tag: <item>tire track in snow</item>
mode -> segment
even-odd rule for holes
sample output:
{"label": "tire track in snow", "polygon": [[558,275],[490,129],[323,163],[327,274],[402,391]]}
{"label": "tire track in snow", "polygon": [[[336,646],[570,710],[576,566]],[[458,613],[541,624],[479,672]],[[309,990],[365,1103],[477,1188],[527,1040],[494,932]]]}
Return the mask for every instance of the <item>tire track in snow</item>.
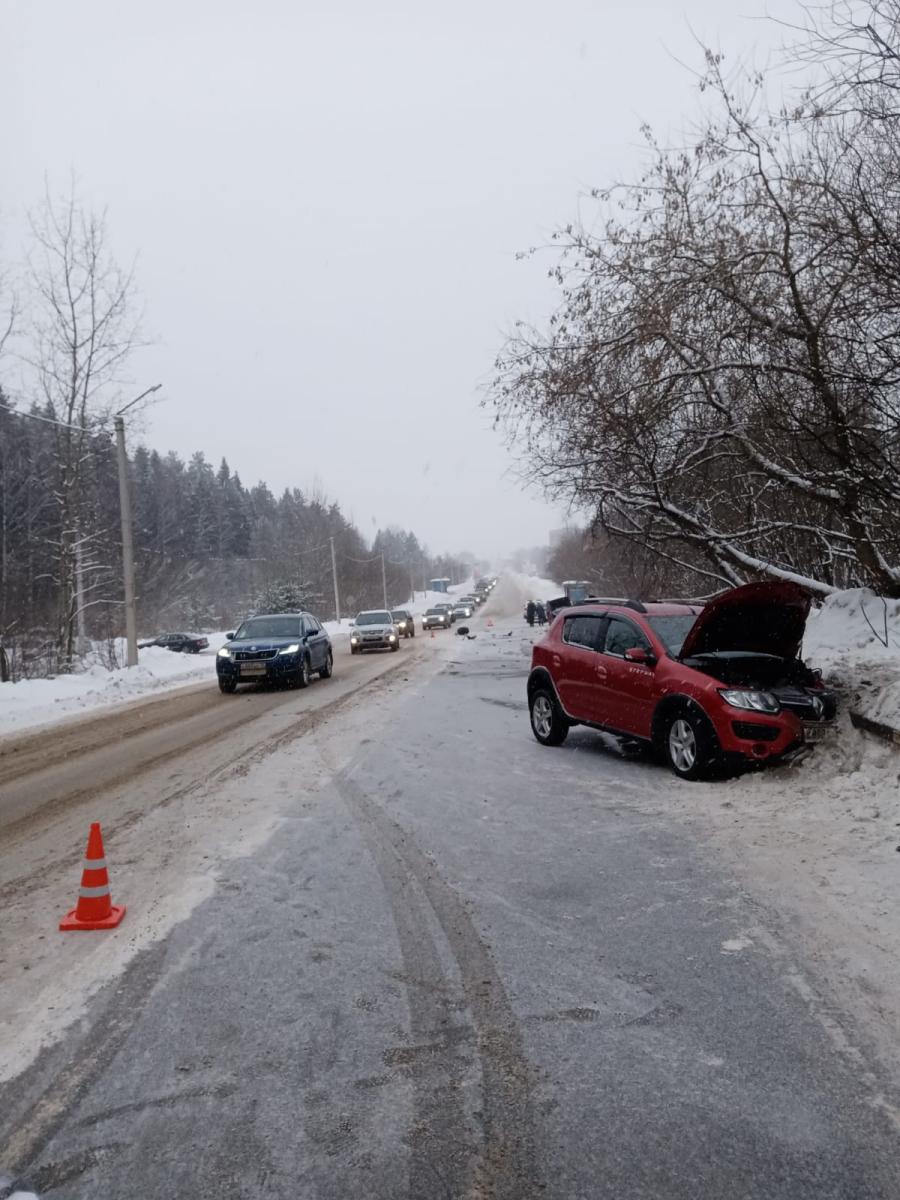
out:
{"label": "tire track in snow", "polygon": [[[538,1178],[531,1093],[532,1077],[516,1018],[494,963],[463,901],[441,877],[436,867],[407,834],[346,772],[337,776],[334,783],[364,835],[384,884],[399,937],[407,988],[413,1036],[433,1053],[438,1072],[447,1076],[439,1091],[433,1079],[415,1080],[416,1123],[429,1127],[436,1136],[415,1140],[411,1147],[410,1198],[444,1195],[472,1200],[529,1200],[546,1194]],[[459,1032],[453,1038],[446,1007],[435,997],[452,996],[456,984],[445,975],[429,926],[435,918],[458,967],[465,1003],[472,1022],[482,1081],[482,1129],[474,1144],[454,1083]]]}

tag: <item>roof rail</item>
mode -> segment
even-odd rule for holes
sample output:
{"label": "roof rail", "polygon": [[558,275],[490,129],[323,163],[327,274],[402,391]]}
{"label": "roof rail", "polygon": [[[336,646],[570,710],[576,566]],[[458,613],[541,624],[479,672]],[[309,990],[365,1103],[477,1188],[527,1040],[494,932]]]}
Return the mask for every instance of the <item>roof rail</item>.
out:
{"label": "roof rail", "polygon": [[584,600],[579,602],[577,606],[588,604],[604,604],[622,607],[629,608],[640,613],[646,613],[647,611],[644,605],[641,601],[635,599],[620,597],[607,597],[589,596]]}
{"label": "roof rail", "polygon": [[708,599],[674,597],[661,597],[663,598],[654,599],[653,603],[660,603],[678,605],[682,605],[690,607],[703,607],[707,604]]}

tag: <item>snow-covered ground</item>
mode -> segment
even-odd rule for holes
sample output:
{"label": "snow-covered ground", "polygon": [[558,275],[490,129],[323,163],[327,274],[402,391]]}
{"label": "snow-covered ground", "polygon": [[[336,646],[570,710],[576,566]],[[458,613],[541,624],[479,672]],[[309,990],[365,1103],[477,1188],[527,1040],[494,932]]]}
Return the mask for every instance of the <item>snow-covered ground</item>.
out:
{"label": "snow-covered ground", "polygon": [[[97,665],[73,674],[47,679],[24,680],[14,684],[0,684],[0,735],[18,733],[77,716],[87,711],[117,706],[168,690],[207,681],[215,682],[215,655],[226,639],[225,631],[207,634],[210,648],[196,655],[177,653],[157,647],[139,651],[139,665],[134,668],[107,669]],[[406,605],[415,615],[421,615],[429,606],[448,600],[448,594],[417,591],[415,601]],[[349,637],[350,617],[340,622],[326,622],[325,627],[338,649],[344,650],[343,642]],[[450,597],[465,594],[473,584],[471,579],[450,589]],[[119,659],[125,659],[125,648],[123,643],[116,648]]]}

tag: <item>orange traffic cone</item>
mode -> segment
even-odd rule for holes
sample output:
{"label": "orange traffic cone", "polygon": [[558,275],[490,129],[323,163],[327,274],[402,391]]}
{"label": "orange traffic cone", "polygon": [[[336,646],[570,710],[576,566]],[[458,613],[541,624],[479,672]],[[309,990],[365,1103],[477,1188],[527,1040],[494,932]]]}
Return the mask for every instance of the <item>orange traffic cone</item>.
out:
{"label": "orange traffic cone", "polygon": [[431,631],[431,638],[433,639],[435,638],[435,634],[433,628]]}
{"label": "orange traffic cone", "polygon": [[489,616],[486,623],[487,628],[492,628],[494,625],[493,619]]}
{"label": "orange traffic cone", "polygon": [[109,882],[101,832],[99,823],[91,823],[83,869],[82,880],[76,908],[67,913],[60,923],[59,929],[63,931],[113,928],[119,924],[125,914],[125,906],[112,906]]}

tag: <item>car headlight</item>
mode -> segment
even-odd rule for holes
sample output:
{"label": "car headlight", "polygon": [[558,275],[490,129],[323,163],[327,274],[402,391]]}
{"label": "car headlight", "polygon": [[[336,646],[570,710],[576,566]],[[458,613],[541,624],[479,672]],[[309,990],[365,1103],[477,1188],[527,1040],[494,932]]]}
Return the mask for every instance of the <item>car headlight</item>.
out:
{"label": "car headlight", "polygon": [[232,652],[229,648],[225,647],[221,647],[217,652],[217,656],[228,659],[232,658]]}
{"label": "car headlight", "polygon": [[300,644],[292,644],[277,651],[279,656],[295,654],[301,650]]}
{"label": "car headlight", "polygon": [[769,713],[778,713],[781,707],[775,696],[770,693],[754,690],[720,689],[719,693],[726,703],[734,707],[745,710]]}
{"label": "car headlight", "polygon": [[392,633],[390,633],[388,637],[388,640],[392,642],[397,640],[396,635]]}
{"label": "car headlight", "polygon": [[353,635],[350,640],[352,645],[358,644],[359,639],[357,635]]}
{"label": "car headlight", "polygon": [[406,629],[406,622],[404,621],[400,621],[402,622],[399,622],[398,628],[402,631]]}

